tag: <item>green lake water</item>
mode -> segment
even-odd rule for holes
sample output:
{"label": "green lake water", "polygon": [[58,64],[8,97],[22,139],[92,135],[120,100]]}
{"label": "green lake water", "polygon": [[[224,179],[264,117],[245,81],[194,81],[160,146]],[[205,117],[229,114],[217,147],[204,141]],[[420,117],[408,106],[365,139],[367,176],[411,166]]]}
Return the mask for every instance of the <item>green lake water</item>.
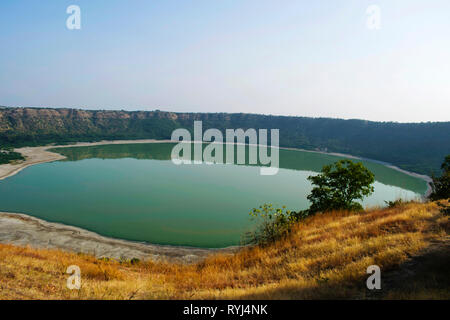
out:
{"label": "green lake water", "polygon": [[[288,150],[280,150],[280,170],[275,176],[262,176],[257,165],[192,164],[176,165],[169,159],[174,144],[164,143],[61,148],[57,151],[69,158],[65,160],[32,166],[0,182],[0,211],[24,213],[46,220],[81,227],[111,237],[160,244],[206,247],[223,247],[240,244],[241,236],[254,225],[248,214],[251,209],[265,203],[284,205],[293,210],[306,209],[309,205],[306,197],[312,189],[307,177],[319,171],[323,166],[342,158],[318,153]],[[362,203],[366,206],[383,206],[385,200],[420,198],[427,188],[426,182],[373,162],[362,161],[375,175],[375,193]]]}

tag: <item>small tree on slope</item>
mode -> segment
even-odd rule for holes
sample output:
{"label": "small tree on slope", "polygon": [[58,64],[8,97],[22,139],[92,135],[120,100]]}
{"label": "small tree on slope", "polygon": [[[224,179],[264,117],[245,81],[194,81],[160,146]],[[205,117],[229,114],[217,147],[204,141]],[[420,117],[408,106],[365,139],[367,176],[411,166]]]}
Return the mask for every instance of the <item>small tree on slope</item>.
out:
{"label": "small tree on slope", "polygon": [[362,205],[354,200],[361,200],[365,197],[373,193],[374,174],[364,167],[361,162],[355,163],[349,160],[341,160],[333,164],[324,166],[320,174],[308,177],[314,186],[310,195],[306,198],[311,202],[310,213],[319,212],[324,212],[334,210],[362,210]]}

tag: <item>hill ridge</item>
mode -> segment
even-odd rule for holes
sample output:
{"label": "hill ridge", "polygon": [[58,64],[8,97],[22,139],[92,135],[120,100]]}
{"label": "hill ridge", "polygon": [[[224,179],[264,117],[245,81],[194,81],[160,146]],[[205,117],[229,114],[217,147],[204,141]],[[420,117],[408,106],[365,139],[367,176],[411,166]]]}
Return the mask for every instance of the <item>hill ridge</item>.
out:
{"label": "hill ridge", "polygon": [[173,130],[182,127],[192,131],[194,120],[202,121],[204,130],[212,127],[223,131],[228,128],[280,129],[280,146],[320,151],[343,153],[393,164],[403,169],[423,174],[437,173],[443,158],[450,153],[450,122],[432,122],[412,123],[380,122],[352,119],[315,118],[292,116],[267,115],[240,113],[190,113],[163,111],[90,110],[66,108],[36,108],[2,107],[0,111],[0,146],[29,146],[84,141],[144,139],[169,139]]}

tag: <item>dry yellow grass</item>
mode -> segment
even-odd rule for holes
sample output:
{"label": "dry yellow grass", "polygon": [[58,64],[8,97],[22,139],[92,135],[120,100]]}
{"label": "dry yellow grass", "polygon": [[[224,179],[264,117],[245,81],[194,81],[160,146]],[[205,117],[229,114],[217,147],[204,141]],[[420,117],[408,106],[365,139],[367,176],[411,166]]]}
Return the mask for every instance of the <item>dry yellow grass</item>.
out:
{"label": "dry yellow grass", "polygon": [[[404,262],[411,256],[422,252],[432,241],[448,239],[449,219],[440,212],[436,203],[411,203],[390,209],[370,210],[364,213],[334,212],[309,218],[297,225],[289,237],[265,248],[258,247],[246,248],[233,255],[216,254],[197,264],[187,265],[159,262],[141,262],[137,264],[99,260],[91,256],[52,250],[39,250],[0,244],[0,299],[229,299],[305,299],[328,298],[366,298],[365,282],[367,277],[366,270],[369,265],[379,265],[384,275]],[[82,273],[82,289],[69,291],[66,286],[67,275],[65,271],[69,265],[79,265]],[[442,291],[408,292],[408,298],[449,298],[449,287]],[[397,293],[390,293],[389,298],[401,297],[401,291]]]}

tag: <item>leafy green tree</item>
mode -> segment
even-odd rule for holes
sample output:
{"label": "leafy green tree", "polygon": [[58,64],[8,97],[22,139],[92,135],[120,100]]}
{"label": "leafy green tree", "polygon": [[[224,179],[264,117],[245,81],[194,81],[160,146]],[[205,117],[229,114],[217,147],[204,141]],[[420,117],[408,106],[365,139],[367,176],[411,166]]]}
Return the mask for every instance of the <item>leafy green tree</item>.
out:
{"label": "leafy green tree", "polygon": [[307,199],[311,202],[310,213],[331,211],[332,210],[362,210],[362,205],[354,200],[361,200],[365,197],[373,193],[374,174],[364,167],[361,162],[355,163],[349,160],[340,160],[333,164],[324,166],[320,174],[313,176],[307,178],[315,185]]}
{"label": "leafy green tree", "polygon": [[441,166],[442,171],[442,175],[439,177],[435,177],[433,174],[432,191],[430,198],[432,200],[446,199],[450,198],[450,155],[447,155],[444,161]]}

